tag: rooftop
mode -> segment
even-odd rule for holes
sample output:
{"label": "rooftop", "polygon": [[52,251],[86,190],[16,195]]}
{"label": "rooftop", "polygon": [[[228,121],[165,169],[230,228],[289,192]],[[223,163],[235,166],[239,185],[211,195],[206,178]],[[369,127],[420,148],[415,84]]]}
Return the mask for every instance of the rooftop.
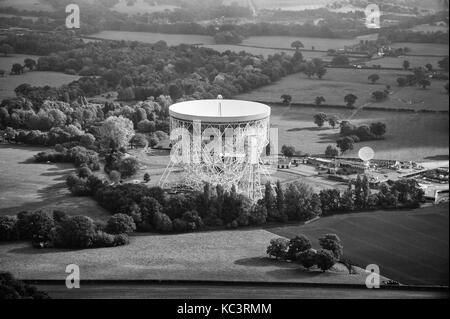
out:
{"label": "rooftop", "polygon": [[169,112],[172,117],[183,120],[198,120],[206,122],[215,122],[219,123],[228,122],[244,122],[264,119],[270,116],[270,107],[264,104],[254,102],[238,100],[228,100],[216,99],[214,100],[201,100],[187,101],[174,104],[169,107]]}

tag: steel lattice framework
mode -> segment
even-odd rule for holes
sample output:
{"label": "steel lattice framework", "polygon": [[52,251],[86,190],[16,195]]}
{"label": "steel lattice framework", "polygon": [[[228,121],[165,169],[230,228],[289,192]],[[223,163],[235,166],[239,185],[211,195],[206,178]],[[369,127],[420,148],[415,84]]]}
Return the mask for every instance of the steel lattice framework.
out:
{"label": "steel lattice framework", "polygon": [[201,189],[206,182],[212,185],[222,185],[226,191],[234,185],[238,192],[245,194],[254,201],[262,198],[261,177],[265,176],[269,180],[270,175],[264,165],[262,157],[269,142],[269,117],[261,119],[242,122],[230,122],[226,123],[216,122],[202,122],[195,120],[189,120],[179,119],[171,116],[170,120],[172,151],[170,161],[163,174],[159,185],[166,188],[175,185],[169,182],[169,176],[176,171],[182,171],[182,177],[179,184],[196,189]]}

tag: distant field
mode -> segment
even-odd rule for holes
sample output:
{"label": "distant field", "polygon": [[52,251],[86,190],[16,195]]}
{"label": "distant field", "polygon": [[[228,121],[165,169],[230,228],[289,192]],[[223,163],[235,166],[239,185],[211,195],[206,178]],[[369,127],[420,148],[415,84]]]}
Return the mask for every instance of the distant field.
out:
{"label": "distant field", "polygon": [[381,65],[381,67],[392,68],[403,68],[403,62],[406,60],[410,62],[410,68],[423,67],[428,63],[432,64],[433,68],[437,69],[439,66],[438,62],[444,58],[438,57],[429,57],[407,56],[403,56],[401,57],[386,57],[373,59],[367,62],[366,61],[366,65],[371,66],[374,64],[377,65]]}
{"label": "distant field", "polygon": [[0,3],[0,7],[13,7],[19,10],[38,11],[54,11],[54,8],[49,4],[42,0],[1,0]]}
{"label": "distant field", "polygon": [[312,49],[313,45],[316,50],[320,50],[337,49],[344,48],[345,45],[350,45],[358,43],[360,41],[356,38],[352,39],[339,39],[317,38],[300,37],[278,36],[253,36],[244,40],[241,44],[265,47],[287,48],[291,48],[291,43],[295,41],[300,40],[303,44],[305,49]]}
{"label": "distant field", "polygon": [[98,33],[90,35],[91,36],[97,38],[109,40],[119,40],[134,41],[138,41],[146,43],[154,43],[164,39],[168,45],[191,44],[214,44],[214,38],[209,36],[195,35],[173,34],[167,34],[144,32],[113,31],[103,31]]}
{"label": "distant field", "polygon": [[435,26],[427,24],[422,24],[424,25],[418,25],[411,28],[409,30],[417,32],[421,32],[425,33],[430,32],[445,32],[449,31],[449,30],[448,26]]}
{"label": "distant field", "polygon": [[[254,5],[259,9],[279,9],[286,10],[299,11],[307,9],[314,9],[324,7],[328,4],[334,2],[334,0],[280,0],[276,1],[270,0],[253,0]],[[248,0],[225,0],[224,3],[231,4],[235,2],[242,6],[248,6]]]}
{"label": "distant field", "polygon": [[369,146],[375,150],[375,157],[379,159],[387,159],[410,160],[418,161],[448,158],[449,152],[449,118],[448,114],[425,114],[378,111],[360,111],[352,116],[354,112],[350,110],[343,110],[320,107],[290,107],[272,106],[271,121],[272,127],[278,128],[279,144],[280,149],[283,144],[292,145],[304,153],[323,154],[328,145],[335,145],[335,141],[339,138],[339,130],[326,127],[319,130],[313,122],[313,116],[319,112],[324,112],[329,115],[336,115],[342,119],[348,119],[356,125],[369,124],[376,121],[383,121],[387,126],[386,139],[355,144],[355,149],[344,154],[349,157],[357,157],[358,150],[362,147]]}
{"label": "distant field", "polygon": [[380,274],[405,284],[449,285],[449,207],[449,203],[415,210],[395,211],[379,211],[332,216],[324,218],[308,225],[279,227],[266,229],[275,234],[291,238],[299,234],[304,234],[310,238],[316,248],[318,238],[327,233],[335,233],[341,238],[344,248],[344,255],[351,259],[357,266],[364,267],[370,264],[377,264],[380,268]]}
{"label": "distant field", "polygon": [[[293,102],[302,103],[313,103],[317,96],[323,96],[326,100],[325,104],[344,105],[344,96],[350,93],[354,94],[359,97],[355,106],[367,105],[388,108],[405,108],[418,110],[422,109],[441,110],[449,110],[448,105],[449,97],[445,92],[444,86],[446,82],[432,80],[431,86],[426,90],[416,87],[411,87],[399,88],[396,79],[410,73],[409,71],[374,70],[361,69],[363,70],[351,69],[336,69],[330,68],[322,80],[316,78],[308,79],[304,74],[295,74],[285,77],[273,84],[252,91],[248,93],[240,94],[236,98],[265,101],[280,101],[281,94],[290,94],[293,98]],[[371,103],[371,96],[372,92],[384,89],[386,85],[390,85],[393,91],[388,100],[381,103]],[[378,74],[381,79],[375,84],[371,84],[367,77],[372,74]]]}
{"label": "distant field", "polygon": [[392,45],[393,48],[402,48],[407,47],[411,49],[411,50],[410,54],[425,55],[436,55],[445,56],[449,55],[449,49],[448,44],[423,43],[398,42],[393,44]]}
{"label": "distant field", "polygon": [[111,215],[104,210],[92,199],[85,197],[73,197],[65,186],[65,177],[75,169],[72,164],[37,164],[30,161],[35,153],[46,149],[42,148],[20,146],[0,145],[0,215],[14,215],[24,210],[34,210],[41,209],[47,211],[51,211],[56,209],[65,211],[69,214],[76,215],[86,215],[96,219],[105,220]]}
{"label": "distant field", "polygon": [[[151,5],[150,3],[143,0],[138,0],[131,6],[127,5],[127,0],[120,0],[117,4],[111,8],[114,11],[131,15],[136,14],[143,14],[163,11],[168,10],[172,10],[176,8],[176,6],[168,5]],[[154,2],[157,3],[157,1]]]}
{"label": "distant field", "polygon": [[25,58],[31,58],[37,60],[38,56],[14,54],[15,55],[6,57],[2,56],[0,58],[0,69],[5,70],[7,74],[2,79],[0,76],[0,101],[5,98],[11,97],[15,97],[14,89],[21,84],[26,83],[33,85],[43,86],[47,85],[54,86],[60,86],[69,83],[78,79],[78,76],[71,75],[55,72],[47,72],[37,71],[27,72],[21,75],[9,75],[11,68],[14,63],[19,63],[23,65]]}

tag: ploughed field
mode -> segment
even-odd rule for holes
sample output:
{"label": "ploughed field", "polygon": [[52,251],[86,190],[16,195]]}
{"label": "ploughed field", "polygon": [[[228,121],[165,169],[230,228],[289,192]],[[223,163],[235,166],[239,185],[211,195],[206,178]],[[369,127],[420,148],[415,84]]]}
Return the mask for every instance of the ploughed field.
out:
{"label": "ploughed field", "polygon": [[414,210],[380,211],[342,215],[323,218],[308,225],[276,227],[267,229],[275,234],[289,238],[299,234],[303,234],[309,237],[314,244],[325,233],[336,233],[340,238],[344,247],[344,255],[357,265],[363,268],[370,264],[375,264],[379,266],[381,275],[398,281],[403,284],[436,285],[449,285],[449,218],[448,211],[449,207],[448,203]]}

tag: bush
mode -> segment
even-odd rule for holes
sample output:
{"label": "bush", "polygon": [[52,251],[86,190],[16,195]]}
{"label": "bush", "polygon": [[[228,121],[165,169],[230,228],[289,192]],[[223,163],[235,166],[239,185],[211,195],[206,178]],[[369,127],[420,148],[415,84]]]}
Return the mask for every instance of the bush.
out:
{"label": "bush", "polygon": [[275,238],[270,241],[270,244],[267,248],[266,252],[269,256],[274,257],[278,260],[279,259],[283,259],[286,257],[288,245],[289,245],[289,241],[287,239],[283,238]]}
{"label": "bush", "polygon": [[173,230],[173,227],[172,222],[170,218],[167,214],[159,212],[156,212],[153,217],[153,223],[156,229],[157,230],[163,232],[169,232]]}
{"label": "bush", "polygon": [[312,267],[316,264],[317,254],[313,249],[309,249],[302,251],[296,255],[296,261],[305,268],[308,269]]}
{"label": "bush", "polygon": [[321,247],[325,250],[331,251],[336,259],[338,260],[342,257],[343,253],[343,247],[341,243],[340,238],[335,234],[327,234],[323,237],[319,239],[319,243]]}
{"label": "bush", "polygon": [[0,300],[11,299],[50,299],[50,297],[45,293],[37,290],[34,286],[30,286],[16,279],[9,273],[4,272],[0,272]]}
{"label": "bush", "polygon": [[63,220],[58,228],[57,235],[57,239],[55,245],[66,248],[87,248],[91,246],[93,238],[96,232],[96,228],[94,222],[89,217],[83,216],[74,216]]}
{"label": "bush", "polygon": [[292,260],[295,260],[298,253],[302,252],[311,248],[311,243],[309,239],[305,236],[303,235],[299,235],[289,241],[288,248],[288,258]]}
{"label": "bush", "polygon": [[137,172],[139,168],[139,163],[137,159],[133,157],[128,157],[126,158],[121,160],[119,166],[119,171],[121,175],[123,178],[127,178],[135,175]]}
{"label": "bush", "polygon": [[4,241],[13,240],[17,238],[16,224],[17,220],[16,218],[9,216],[0,216],[0,241]]}
{"label": "bush", "polygon": [[129,238],[130,237],[126,234],[119,234],[114,236],[114,246],[121,246],[128,245],[130,241]]}
{"label": "bush", "polygon": [[98,248],[105,247],[113,247],[115,243],[115,236],[102,231],[97,231],[94,235],[92,239],[92,247]]}
{"label": "bush", "polygon": [[176,232],[186,232],[188,228],[187,223],[187,222],[179,218],[177,218],[172,221],[173,226],[173,230]]}
{"label": "bush", "polygon": [[106,229],[107,232],[111,234],[127,234],[131,233],[136,230],[136,226],[133,220],[133,218],[127,215],[123,214],[116,214],[110,218],[107,222]]}
{"label": "bush", "polygon": [[317,252],[316,257],[316,261],[318,268],[322,270],[324,272],[328,270],[332,267],[333,267],[335,263],[335,259],[333,253],[328,250],[322,249]]}
{"label": "bush", "polygon": [[86,178],[90,176],[91,174],[92,176],[92,172],[88,167],[84,166],[78,169],[78,176],[81,178]]}
{"label": "bush", "polygon": [[29,215],[27,219],[29,235],[30,235],[33,242],[38,244],[42,247],[52,241],[53,232],[52,232],[55,226],[53,219],[45,213],[40,211],[38,211]]}

